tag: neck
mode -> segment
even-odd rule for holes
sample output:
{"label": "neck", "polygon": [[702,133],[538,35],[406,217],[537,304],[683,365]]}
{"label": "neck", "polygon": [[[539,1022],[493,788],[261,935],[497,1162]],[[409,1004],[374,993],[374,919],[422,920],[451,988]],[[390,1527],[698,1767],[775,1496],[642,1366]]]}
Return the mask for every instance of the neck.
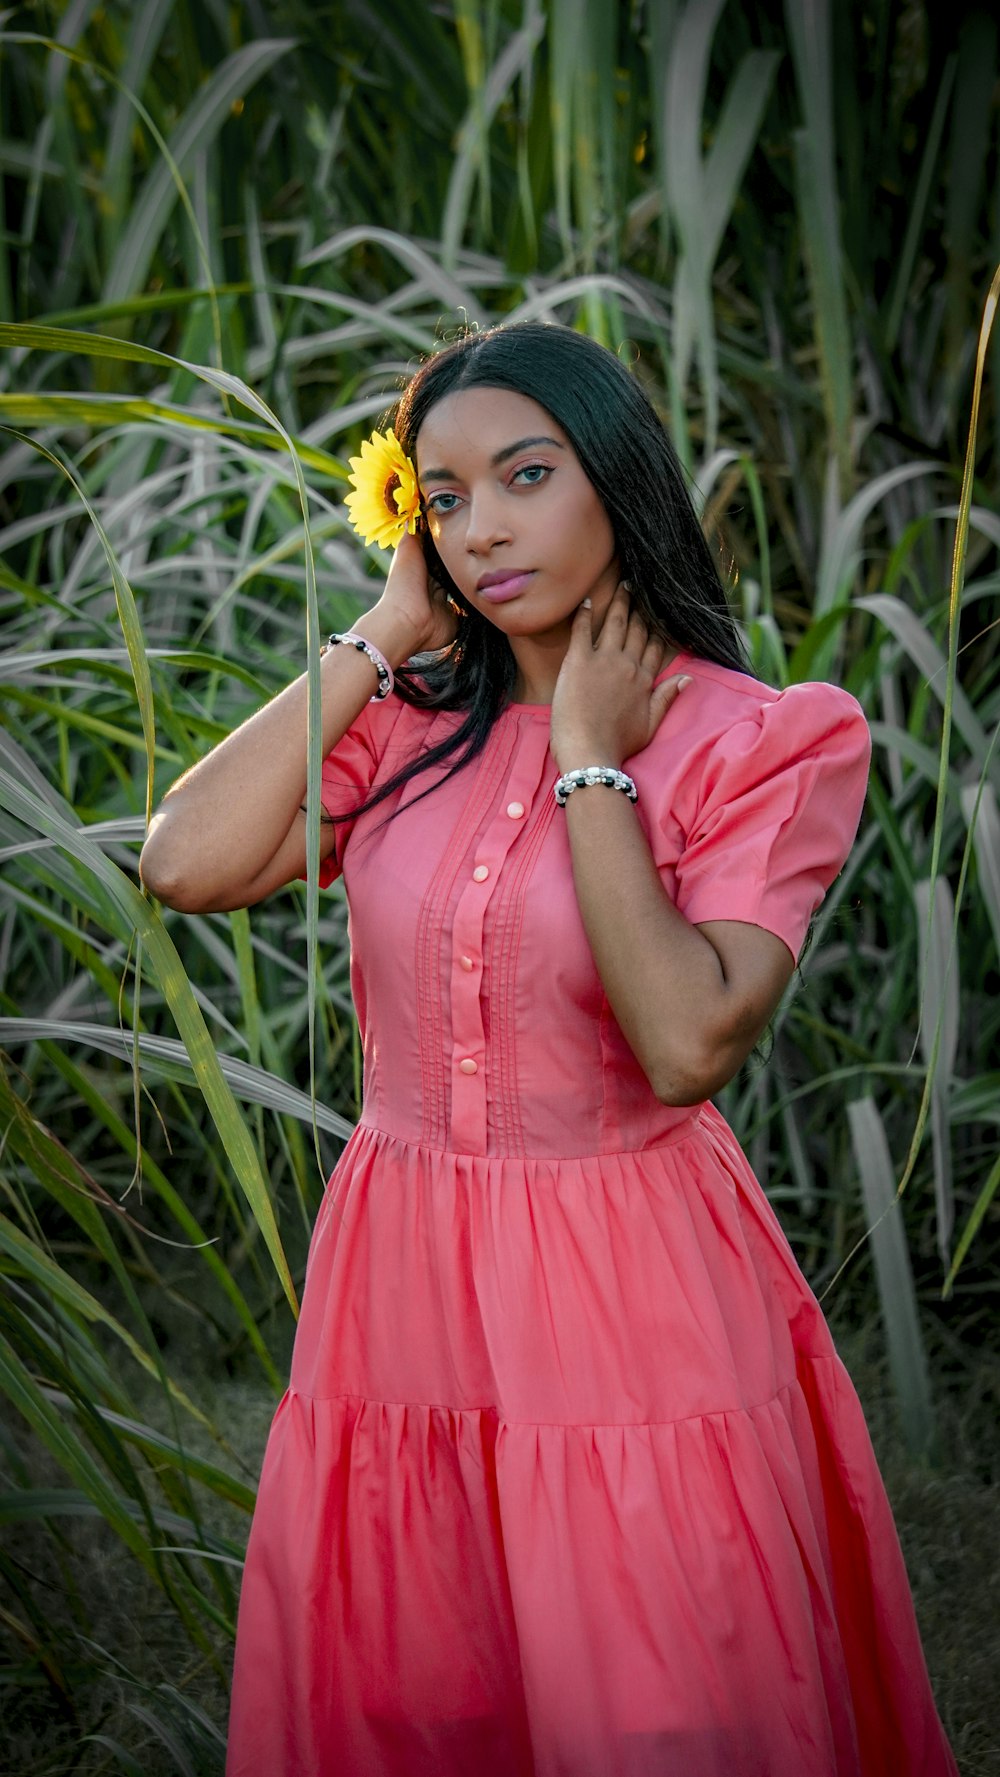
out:
{"label": "neck", "polygon": [[[574,617],[570,616],[547,632],[530,636],[509,635],[508,640],[517,665],[513,701],[540,705],[552,703],[557,678],[569,646]],[[596,640],[616,586],[618,569],[616,564],[591,590],[593,631]]]}
{"label": "neck", "polygon": [[561,625],[559,631],[543,637],[513,637],[508,639],[517,666],[513,697],[515,702],[540,705],[552,703],[557,678],[569,644],[570,625]]}

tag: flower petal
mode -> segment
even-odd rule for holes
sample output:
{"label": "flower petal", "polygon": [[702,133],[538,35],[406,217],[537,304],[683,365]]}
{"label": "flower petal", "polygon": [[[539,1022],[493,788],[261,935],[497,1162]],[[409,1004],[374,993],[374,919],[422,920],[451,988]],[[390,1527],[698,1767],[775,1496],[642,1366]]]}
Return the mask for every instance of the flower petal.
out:
{"label": "flower petal", "polygon": [[415,469],[391,429],[385,434],[375,433],[361,445],[361,456],[349,458],[351,473],[348,478],[353,490],[345,499],[352,526],[367,544],[375,540],[382,547],[395,547],[406,532],[414,533],[421,509]]}

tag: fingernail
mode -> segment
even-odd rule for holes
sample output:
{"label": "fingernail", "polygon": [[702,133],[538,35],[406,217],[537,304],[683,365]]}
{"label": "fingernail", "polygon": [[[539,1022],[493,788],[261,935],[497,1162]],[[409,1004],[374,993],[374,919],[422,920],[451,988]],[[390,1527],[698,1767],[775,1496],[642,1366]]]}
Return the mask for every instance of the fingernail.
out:
{"label": "fingernail", "polygon": [[679,692],[692,682],[691,675],[682,675],[677,682],[677,687]]}
{"label": "fingernail", "polygon": [[583,598],[582,604],[583,608],[587,608],[588,609],[592,607],[592,601],[590,597]]}

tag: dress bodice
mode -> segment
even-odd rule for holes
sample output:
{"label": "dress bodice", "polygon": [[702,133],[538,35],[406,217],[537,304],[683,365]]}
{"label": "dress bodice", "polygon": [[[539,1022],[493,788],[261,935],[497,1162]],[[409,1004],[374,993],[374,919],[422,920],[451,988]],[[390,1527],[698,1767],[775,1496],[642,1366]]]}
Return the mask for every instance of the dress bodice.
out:
{"label": "dress bodice", "polygon": [[[349,906],[353,993],[364,1045],[365,1083],[362,1123],[424,1146],[474,1155],[571,1157],[641,1149],[673,1140],[699,1110],[664,1106],[654,1095],[608,1005],[576,904],[566,821],[551,792],[558,771],[549,749],[549,708],[513,705],[498,718],[483,753],[451,777],[446,763],[420,774],[373,811],[338,827],[337,852],[324,867],[324,883],[343,871]],[[640,795],[636,807],[667,893],[693,923],[728,917],[774,930],[795,955],[814,907],[839,869],[854,836],[864,792],[869,746],[865,719],[852,697],[824,683],[777,693],[744,675],[684,656],[694,681],[669,711],[650,745],[626,764]],[[460,719],[452,712],[431,714],[399,703],[369,706],[323,764],[323,799],[328,811],[342,815],[422,748],[433,747]]]}

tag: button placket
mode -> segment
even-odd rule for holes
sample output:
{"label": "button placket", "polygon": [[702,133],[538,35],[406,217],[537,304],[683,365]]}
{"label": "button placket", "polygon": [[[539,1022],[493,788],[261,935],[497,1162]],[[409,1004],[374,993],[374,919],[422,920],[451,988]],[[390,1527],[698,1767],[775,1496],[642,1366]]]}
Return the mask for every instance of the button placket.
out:
{"label": "button placket", "polygon": [[452,1074],[450,1142],[468,1153],[486,1153],[487,1134],[487,1059],[481,997],[485,919],[489,903],[497,888],[506,855],[526,830],[533,801],[548,786],[543,764],[548,760],[548,728],[537,725],[532,736],[522,735],[513,768],[497,800],[496,813],[472,850],[467,881],[456,906],[452,935],[451,1003],[452,1015]]}
{"label": "button placket", "polygon": [[452,1089],[451,1142],[469,1153],[486,1153],[486,1122],[485,1037],[480,999],[482,964],[483,921],[490,892],[494,885],[488,871],[485,877],[478,877],[471,870],[456,910],[452,939],[455,965],[451,972],[452,1032]]}

